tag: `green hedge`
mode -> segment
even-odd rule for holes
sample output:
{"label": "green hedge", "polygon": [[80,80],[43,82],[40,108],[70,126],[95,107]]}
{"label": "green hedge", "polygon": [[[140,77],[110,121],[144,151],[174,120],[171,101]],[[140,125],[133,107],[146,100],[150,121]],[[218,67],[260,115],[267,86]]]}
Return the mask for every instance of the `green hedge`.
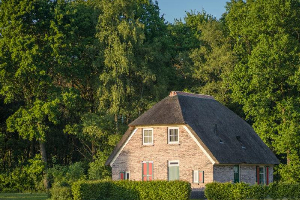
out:
{"label": "green hedge", "polygon": [[155,200],[159,199],[170,200],[188,200],[190,195],[191,189],[190,183],[183,181],[150,181],[146,182],[138,181],[80,181],[73,184],[72,189],[74,200],[90,200],[94,199],[109,200],[148,200]]}
{"label": "green hedge", "polygon": [[230,183],[219,183],[215,182],[213,183],[206,184],[205,192],[205,196],[206,196],[208,200],[234,200],[255,199],[260,200],[267,199],[280,200],[284,199],[293,200],[300,199],[300,184],[277,184],[273,183],[268,186],[262,185],[251,185],[244,183],[238,183],[234,184]]}

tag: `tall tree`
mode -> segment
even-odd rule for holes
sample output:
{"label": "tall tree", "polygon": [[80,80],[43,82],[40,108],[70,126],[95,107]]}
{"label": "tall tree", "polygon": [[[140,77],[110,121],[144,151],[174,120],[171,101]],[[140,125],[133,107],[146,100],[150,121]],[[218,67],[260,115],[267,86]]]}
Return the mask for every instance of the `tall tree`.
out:
{"label": "tall tree", "polygon": [[[100,76],[101,86],[99,91],[100,103],[100,108],[109,114],[114,115],[117,129],[119,120],[129,123],[133,116],[137,116],[151,101],[159,99],[161,94],[166,90],[165,86],[159,83],[165,83],[167,79],[159,78],[165,76],[160,72],[164,72],[165,65],[163,65],[164,58],[158,54],[165,54],[164,49],[163,42],[156,39],[158,37],[162,38],[162,34],[157,34],[157,31],[164,31],[164,26],[163,19],[159,17],[158,6],[151,1],[147,0],[118,0],[116,1],[104,0],[99,3],[100,8],[102,12],[99,17],[98,32],[97,36],[104,50],[103,56],[104,60],[104,68]],[[148,43],[151,41],[155,42],[158,46]],[[157,67],[158,62],[163,64]]]}
{"label": "tall tree", "polygon": [[284,181],[292,182],[296,182],[300,180],[299,167],[300,151],[299,153],[300,131],[299,127],[300,113],[299,82],[300,56],[299,34],[300,28],[299,24],[300,16],[300,4],[298,0],[289,0],[285,1],[279,0],[250,0],[246,1],[238,0],[232,0],[228,5],[228,13],[226,20],[231,36],[235,42],[234,50],[238,58],[238,62],[231,74],[230,79],[233,99],[237,102],[243,105],[243,109],[248,119],[253,122],[254,128],[264,141],[284,159],[287,164],[280,166],[280,174]]}

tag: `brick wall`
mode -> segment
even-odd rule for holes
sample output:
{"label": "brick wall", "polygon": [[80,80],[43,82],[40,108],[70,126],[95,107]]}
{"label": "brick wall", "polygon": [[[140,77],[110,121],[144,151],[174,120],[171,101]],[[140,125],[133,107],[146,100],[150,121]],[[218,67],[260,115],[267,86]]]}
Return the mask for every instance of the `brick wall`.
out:
{"label": "brick wall", "polygon": [[[168,133],[168,126],[159,126],[151,127],[152,126],[143,128],[153,128],[153,145],[143,145],[142,139],[143,127],[139,127],[128,143],[112,165],[112,180],[118,180],[120,171],[130,171],[130,180],[142,180],[142,161],[153,161],[154,173],[154,180],[168,180],[168,161],[177,160],[179,161],[179,172],[180,180],[184,180],[188,181],[192,184],[192,188],[203,188],[205,184],[213,181],[213,165],[204,153],[190,136],[183,126],[175,126],[175,127],[179,127],[179,144],[168,144],[167,131]],[[199,170],[204,171],[204,183],[192,183],[193,176],[193,170]]]}
{"label": "brick wall", "polygon": [[[234,178],[233,165],[214,165],[214,181],[221,182],[233,182],[234,180]],[[240,182],[243,182],[251,184],[255,184],[256,182],[256,165],[240,165]],[[269,181],[270,183],[273,182],[273,166],[267,165],[258,165],[261,166],[269,166]]]}

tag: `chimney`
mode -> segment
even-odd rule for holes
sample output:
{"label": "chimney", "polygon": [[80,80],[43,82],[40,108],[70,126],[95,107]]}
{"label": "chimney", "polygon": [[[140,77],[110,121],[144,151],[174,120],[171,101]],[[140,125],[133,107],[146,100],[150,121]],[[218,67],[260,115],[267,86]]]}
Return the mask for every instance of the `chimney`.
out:
{"label": "chimney", "polygon": [[176,91],[171,91],[169,96],[172,97],[177,95]]}

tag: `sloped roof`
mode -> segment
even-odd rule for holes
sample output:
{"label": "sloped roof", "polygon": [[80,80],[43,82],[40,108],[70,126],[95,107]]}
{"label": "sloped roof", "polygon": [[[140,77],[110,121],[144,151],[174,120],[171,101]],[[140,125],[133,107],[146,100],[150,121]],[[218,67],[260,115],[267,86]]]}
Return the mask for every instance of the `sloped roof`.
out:
{"label": "sloped roof", "polygon": [[[131,127],[149,125],[162,125],[179,124],[186,125],[196,137],[205,149],[214,159],[217,164],[239,164],[243,163],[248,164],[279,164],[279,161],[273,153],[260,138],[255,132],[252,127],[236,114],[210,96],[193,94],[181,92],[172,92],[171,95],[159,102],[131,123],[128,125]],[[130,133],[126,133],[105,164],[109,164],[130,135]]]}

